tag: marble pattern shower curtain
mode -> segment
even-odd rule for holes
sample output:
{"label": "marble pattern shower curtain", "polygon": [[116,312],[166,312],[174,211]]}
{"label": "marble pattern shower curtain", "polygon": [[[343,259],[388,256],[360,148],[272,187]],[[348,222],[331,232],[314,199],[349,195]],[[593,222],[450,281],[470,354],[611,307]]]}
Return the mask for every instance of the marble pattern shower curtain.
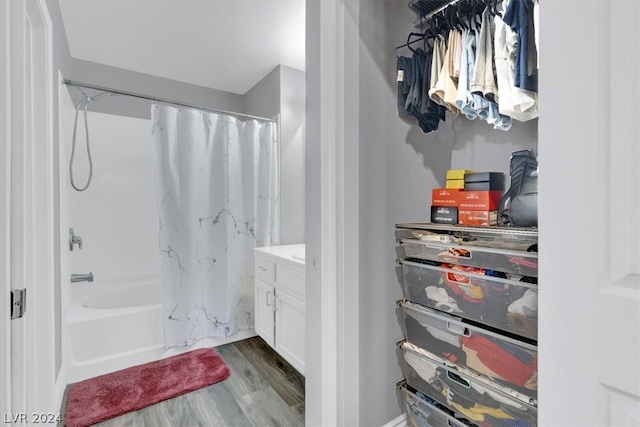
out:
{"label": "marble pattern shower curtain", "polygon": [[236,118],[192,109],[152,105],[152,135],[154,150],[156,193],[159,218],[159,243],[166,348],[189,345],[205,337],[228,336],[253,326],[253,295],[254,247],[275,244],[278,236],[277,142],[276,123],[254,120],[242,121]]}

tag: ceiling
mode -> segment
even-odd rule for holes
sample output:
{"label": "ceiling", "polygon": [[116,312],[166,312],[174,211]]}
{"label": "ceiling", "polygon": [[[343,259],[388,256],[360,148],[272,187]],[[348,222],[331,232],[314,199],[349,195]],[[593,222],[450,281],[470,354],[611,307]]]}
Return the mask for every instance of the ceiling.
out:
{"label": "ceiling", "polygon": [[59,0],[71,57],[243,95],[279,64],[304,70],[305,24],[305,0]]}

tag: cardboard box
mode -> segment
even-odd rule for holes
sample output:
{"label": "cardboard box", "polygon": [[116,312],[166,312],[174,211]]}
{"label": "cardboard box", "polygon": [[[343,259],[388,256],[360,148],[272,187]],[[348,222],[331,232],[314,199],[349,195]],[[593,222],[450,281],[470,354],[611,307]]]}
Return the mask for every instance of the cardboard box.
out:
{"label": "cardboard box", "polygon": [[458,208],[452,207],[447,207],[431,206],[431,223],[458,224]]}
{"label": "cardboard box", "polygon": [[462,225],[487,226],[492,226],[497,225],[497,210],[489,211],[482,211],[464,210],[460,210],[458,216],[458,223]]}
{"label": "cardboard box", "polygon": [[432,206],[447,207],[458,207],[458,193],[462,190],[458,189],[434,188],[432,191],[432,198],[431,202]]}
{"label": "cardboard box", "polygon": [[446,188],[449,189],[464,189],[464,179],[447,179],[446,182]]}
{"label": "cardboard box", "polygon": [[475,173],[467,174],[463,177],[465,182],[464,187],[465,190],[474,191],[504,191],[504,174],[500,172],[482,172],[480,173]]}
{"label": "cardboard box", "polygon": [[498,209],[502,195],[501,191],[458,191],[458,206],[460,210],[491,211]]}
{"label": "cardboard box", "polygon": [[472,170],[459,169],[455,169],[457,170],[448,170],[446,174],[446,178],[447,180],[451,180],[464,179],[465,175],[468,174],[476,172]]}

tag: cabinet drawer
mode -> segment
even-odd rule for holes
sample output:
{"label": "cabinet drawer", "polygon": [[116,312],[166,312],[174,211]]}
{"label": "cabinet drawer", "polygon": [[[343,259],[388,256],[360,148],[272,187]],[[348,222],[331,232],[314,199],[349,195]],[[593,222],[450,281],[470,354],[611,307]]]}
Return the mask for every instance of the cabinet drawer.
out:
{"label": "cabinet drawer", "polygon": [[256,268],[256,274],[257,278],[261,279],[268,283],[272,284],[275,282],[276,274],[275,264],[268,260],[256,256],[255,262]]}
{"label": "cabinet drawer", "polygon": [[281,264],[276,264],[276,283],[283,288],[296,293],[303,297],[305,294],[305,277],[304,273],[293,269]]}
{"label": "cabinet drawer", "polygon": [[526,402],[535,401],[537,397],[537,350],[535,346],[497,334],[479,327],[464,323],[458,318],[405,301],[400,303],[403,309],[406,337],[409,342],[441,358],[449,360],[457,366],[467,369],[500,384],[518,391],[526,398]]}
{"label": "cabinet drawer", "polygon": [[538,277],[538,252],[527,252],[526,248],[533,245],[529,242],[524,243],[514,242],[485,242],[486,245],[493,245],[493,247],[481,246],[482,242],[467,242],[460,244],[452,244],[433,241],[425,241],[417,239],[399,239],[404,250],[406,257],[457,264],[488,269],[508,273],[534,277]]}
{"label": "cabinet drawer", "polygon": [[514,392],[501,387],[491,387],[484,383],[479,382],[471,376],[463,373],[432,359],[418,350],[409,343],[404,343],[402,347],[404,352],[405,372],[407,384],[455,412],[462,414],[472,422],[481,423],[495,427],[512,426],[516,419],[520,423],[516,425],[533,427],[537,425],[537,408],[524,402],[518,398],[514,397]]}
{"label": "cabinet drawer", "polygon": [[486,274],[495,274],[487,270],[477,269],[455,265],[441,264],[450,268],[402,260],[404,281],[403,288],[405,298],[419,304],[487,325],[525,337],[533,340],[537,340],[537,284],[501,278]]}
{"label": "cabinet drawer", "polygon": [[418,395],[414,393],[404,386],[402,389],[407,417],[407,424],[412,427],[464,427],[472,424],[468,421],[464,423],[457,419],[448,412],[446,408],[434,401],[429,402]]}

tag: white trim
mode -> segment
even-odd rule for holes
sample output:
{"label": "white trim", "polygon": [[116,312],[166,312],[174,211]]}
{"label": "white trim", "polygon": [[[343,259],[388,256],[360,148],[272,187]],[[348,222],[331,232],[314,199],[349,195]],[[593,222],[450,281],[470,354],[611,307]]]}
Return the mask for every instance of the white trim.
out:
{"label": "white trim", "polygon": [[401,414],[401,415],[390,421],[383,426],[384,427],[404,427],[408,426],[407,421],[406,414]]}
{"label": "white trim", "polygon": [[321,329],[321,370],[322,374],[321,385],[321,409],[322,425],[330,425],[337,426],[338,386],[337,376],[338,366],[337,350],[339,317],[337,309],[337,300],[342,278],[337,263],[339,256],[338,233],[341,225],[337,209],[340,188],[338,181],[338,149],[343,143],[340,119],[343,111],[339,99],[341,56],[343,34],[341,30],[342,3],[331,1],[320,2],[320,86],[322,90],[320,101],[320,133],[320,180],[321,214],[320,226],[321,232],[321,260],[320,264],[322,320]]}
{"label": "white trim", "polygon": [[11,238],[10,219],[11,145],[11,110],[10,106],[11,94],[11,86],[10,81],[11,75],[10,52],[11,31],[10,26],[10,2],[0,2],[0,29],[2,44],[0,48],[0,91],[3,95],[0,100],[0,152],[0,210],[0,348],[2,353],[0,369],[0,412],[5,413],[11,412],[11,332],[9,316],[9,307],[7,303],[10,290],[10,244]]}

